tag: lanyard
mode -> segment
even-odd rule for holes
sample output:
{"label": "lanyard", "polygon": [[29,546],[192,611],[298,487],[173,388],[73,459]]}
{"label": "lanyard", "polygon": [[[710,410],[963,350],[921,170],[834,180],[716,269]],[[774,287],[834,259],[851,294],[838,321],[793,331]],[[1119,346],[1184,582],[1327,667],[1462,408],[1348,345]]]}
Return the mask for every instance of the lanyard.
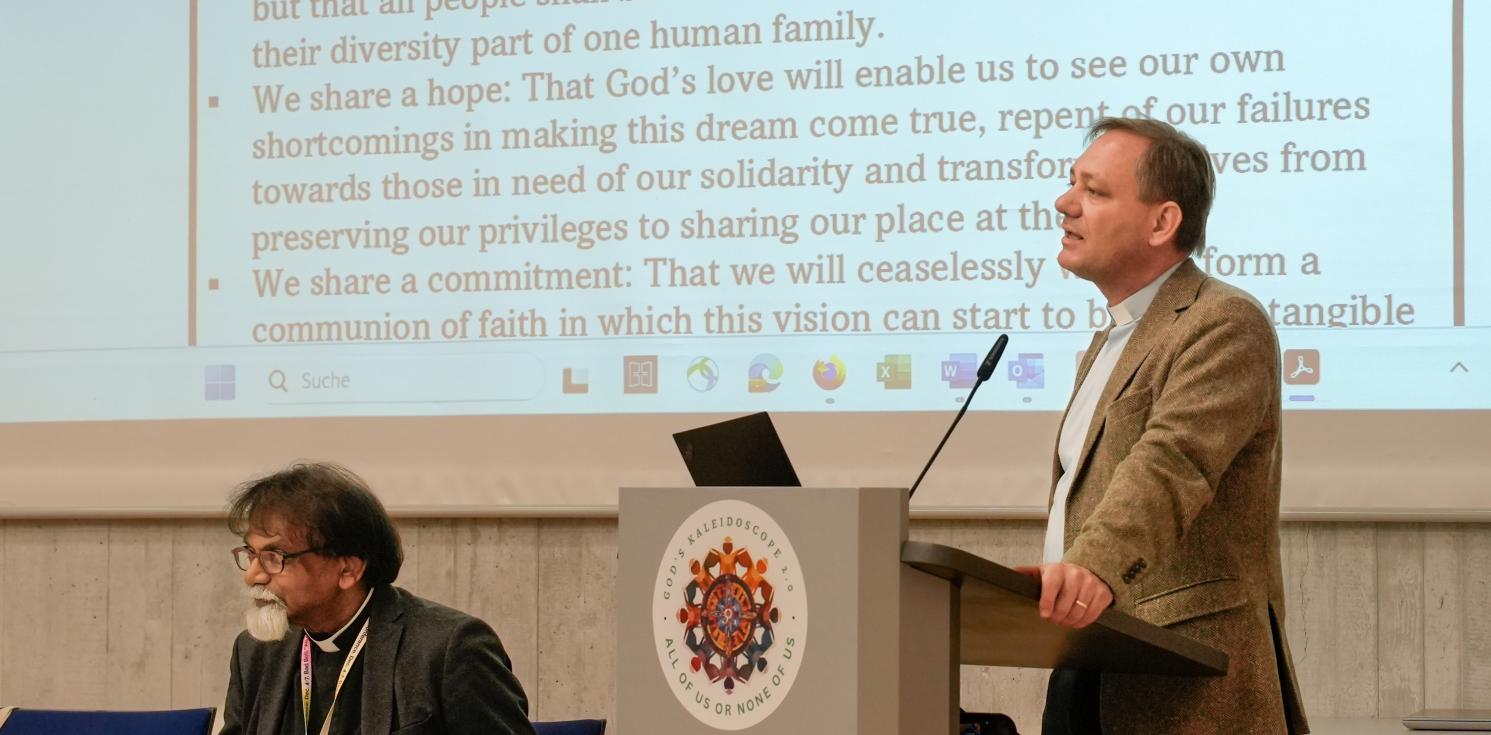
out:
{"label": "lanyard", "polygon": [[[365,644],[367,639],[369,621],[365,621],[341,669],[334,691],[333,698],[320,731],[320,735],[327,735],[334,711],[337,698],[350,670]],[[305,724],[305,732],[309,735],[309,721],[312,690],[312,674],[311,641],[308,634],[303,636],[301,655],[301,687],[303,720]]]}

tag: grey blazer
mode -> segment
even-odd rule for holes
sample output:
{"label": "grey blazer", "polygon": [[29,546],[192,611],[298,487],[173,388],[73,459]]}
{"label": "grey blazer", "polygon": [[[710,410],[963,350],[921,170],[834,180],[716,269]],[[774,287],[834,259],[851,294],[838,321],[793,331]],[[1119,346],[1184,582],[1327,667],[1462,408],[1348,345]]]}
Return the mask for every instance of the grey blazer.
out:
{"label": "grey blazer", "polygon": [[[524,692],[511,670],[511,662],[494,631],[485,623],[462,612],[427,601],[391,585],[378,588],[369,604],[369,639],[363,653],[361,732],[365,735],[464,733],[532,735]],[[294,680],[302,632],[293,627],[282,642],[262,643],[241,632],[234,644],[221,735],[279,735]]]}

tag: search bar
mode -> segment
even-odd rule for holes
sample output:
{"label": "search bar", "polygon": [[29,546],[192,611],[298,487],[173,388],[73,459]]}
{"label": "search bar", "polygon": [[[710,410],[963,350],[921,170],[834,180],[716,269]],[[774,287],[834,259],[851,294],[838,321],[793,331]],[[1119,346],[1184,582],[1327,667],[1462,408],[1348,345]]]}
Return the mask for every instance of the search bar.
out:
{"label": "search bar", "polygon": [[290,360],[266,367],[262,385],[268,389],[268,402],[276,404],[428,403],[455,403],[525,401],[537,397],[545,384],[543,366],[536,356],[522,353],[428,356],[346,356]]}

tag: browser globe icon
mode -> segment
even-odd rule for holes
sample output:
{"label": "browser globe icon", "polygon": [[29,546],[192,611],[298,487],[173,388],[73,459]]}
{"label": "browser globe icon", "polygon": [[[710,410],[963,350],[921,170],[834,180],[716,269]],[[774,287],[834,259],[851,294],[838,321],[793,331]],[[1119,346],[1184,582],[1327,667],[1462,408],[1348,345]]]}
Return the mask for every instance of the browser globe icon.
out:
{"label": "browser globe icon", "polygon": [[686,377],[689,385],[698,392],[706,392],[712,390],[719,382],[719,371],[716,362],[710,358],[700,356],[691,361],[686,372]]}

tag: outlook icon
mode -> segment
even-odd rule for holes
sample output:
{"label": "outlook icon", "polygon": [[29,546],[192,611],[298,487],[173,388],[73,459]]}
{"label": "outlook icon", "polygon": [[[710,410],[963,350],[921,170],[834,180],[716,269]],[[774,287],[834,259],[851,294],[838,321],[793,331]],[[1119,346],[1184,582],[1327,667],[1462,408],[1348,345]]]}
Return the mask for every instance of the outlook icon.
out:
{"label": "outlook icon", "polygon": [[1016,389],[1044,389],[1044,380],[1043,353],[1020,353],[1016,359],[1009,362],[1007,376],[1008,380],[1015,383]]}

